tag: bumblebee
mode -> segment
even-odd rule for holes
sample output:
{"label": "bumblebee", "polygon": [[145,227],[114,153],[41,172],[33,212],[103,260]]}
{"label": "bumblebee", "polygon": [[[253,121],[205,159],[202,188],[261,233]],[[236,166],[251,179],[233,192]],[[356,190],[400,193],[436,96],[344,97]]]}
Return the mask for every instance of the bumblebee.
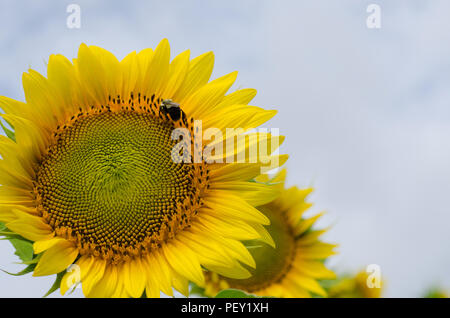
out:
{"label": "bumblebee", "polygon": [[169,115],[172,120],[176,121],[180,119],[181,118],[181,114],[182,112],[179,104],[174,102],[170,99],[166,99],[161,102],[160,109],[160,111],[164,113]]}

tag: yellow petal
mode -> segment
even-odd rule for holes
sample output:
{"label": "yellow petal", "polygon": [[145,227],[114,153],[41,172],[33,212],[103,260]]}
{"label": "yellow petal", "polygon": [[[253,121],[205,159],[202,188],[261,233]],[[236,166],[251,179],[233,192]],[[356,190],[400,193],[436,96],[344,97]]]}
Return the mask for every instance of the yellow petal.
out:
{"label": "yellow petal", "polygon": [[204,265],[222,266],[227,267],[233,265],[233,259],[228,256],[218,245],[215,245],[213,240],[206,241],[208,238],[203,235],[196,234],[189,232],[185,231],[178,234],[177,238],[182,241],[185,245],[189,246],[193,250],[194,250],[200,263]]}
{"label": "yellow petal", "polygon": [[256,223],[251,222],[252,227],[258,232],[261,241],[269,245],[274,248],[276,248],[276,245],[273,239],[267,230],[263,225]]}
{"label": "yellow petal", "polygon": [[28,158],[23,158],[19,152],[19,148],[15,142],[9,138],[5,136],[0,136],[0,154],[6,166],[8,166],[10,170],[12,170],[19,174],[23,178],[30,179],[35,177],[35,172],[32,166],[33,165]]}
{"label": "yellow petal", "polygon": [[338,245],[319,242],[318,242],[313,245],[305,246],[306,247],[300,246],[298,247],[297,252],[300,258],[304,260],[315,259],[319,260],[320,259],[324,259],[336,253],[332,250]]}
{"label": "yellow petal", "polygon": [[[144,271],[146,271],[147,279],[149,281],[147,284],[147,289],[153,294],[157,294],[157,297],[159,297],[160,293],[159,289],[167,295],[172,297],[173,293],[171,283],[172,279],[171,275],[171,271],[165,259],[160,255],[159,251],[155,250],[157,251],[152,251],[152,253],[143,259],[143,263]],[[158,289],[158,292],[154,291],[154,289]],[[155,287],[158,286],[158,288]]]}
{"label": "yellow petal", "polygon": [[28,176],[21,175],[17,170],[11,169],[11,166],[8,166],[6,161],[4,160],[0,160],[0,180],[2,180],[2,184],[8,186],[21,188],[28,189],[32,190],[33,184],[31,178]]}
{"label": "yellow petal", "polygon": [[167,78],[169,73],[170,51],[169,43],[167,39],[163,39],[159,44],[155,50],[153,54],[152,58],[148,65],[147,73],[144,79],[144,95],[150,96],[154,93],[158,95],[162,92],[167,82]]}
{"label": "yellow petal", "polygon": [[205,205],[213,210],[215,214],[220,215],[226,215],[226,216],[243,220],[269,225],[270,223],[269,219],[262,213],[255,208],[239,197],[231,194],[226,191],[212,190],[208,192],[208,196],[205,201]]}
{"label": "yellow petal", "polygon": [[41,253],[49,249],[58,243],[62,241],[65,241],[65,239],[58,237],[54,237],[48,240],[46,240],[38,241],[34,242],[33,247],[34,252],[36,255]]}
{"label": "yellow petal", "polygon": [[279,196],[281,189],[280,185],[270,185],[262,183],[250,182],[235,181],[233,182],[215,182],[211,184],[211,189],[226,190],[235,195],[239,196],[250,204],[254,206],[260,206],[268,203],[272,201]]}
{"label": "yellow petal", "polygon": [[292,263],[294,267],[295,268],[304,275],[307,276],[318,279],[335,279],[336,277],[335,273],[327,268],[322,262],[318,261],[312,261],[298,260]]}
{"label": "yellow petal", "polygon": [[154,51],[150,48],[146,48],[137,53],[136,57],[137,57],[138,66],[139,72],[139,77],[136,83],[136,93],[141,92],[143,92],[145,88],[144,84],[144,80],[147,76],[147,72],[149,64],[153,57]]}
{"label": "yellow petal", "polygon": [[21,208],[18,206],[0,205],[0,222],[2,222],[8,224],[13,221],[17,219],[17,218],[16,214],[11,211],[14,209]]}
{"label": "yellow petal", "polygon": [[169,72],[168,81],[165,89],[162,95],[164,99],[165,98],[170,98],[172,99],[175,93],[183,83],[186,77],[189,67],[189,61],[190,51],[188,50],[176,56],[171,63],[169,68]]}
{"label": "yellow petal", "polygon": [[113,293],[111,297],[114,298],[128,298],[128,295],[124,284],[123,265],[124,264],[120,264],[116,266],[117,268],[117,282],[114,293]]}
{"label": "yellow petal", "polygon": [[62,118],[64,113],[64,103],[62,98],[56,90],[52,86],[45,77],[33,70],[29,70],[29,72],[23,74],[22,80],[24,89],[25,97],[27,104],[34,108],[34,115],[37,117],[31,120],[45,122],[50,127],[54,127],[57,123],[58,118]]}
{"label": "yellow petal", "polygon": [[221,107],[219,104],[212,113],[210,113],[203,115],[203,128],[215,127],[224,130],[231,127],[241,128],[246,131],[262,125],[276,115],[277,111],[275,110],[266,110],[256,106],[236,105],[225,107]]}
{"label": "yellow petal", "polygon": [[7,228],[29,240],[34,241],[46,240],[51,239],[54,235],[52,228],[48,224],[44,223],[42,218],[35,216],[29,214],[25,212],[21,212],[20,210],[12,210],[12,212],[16,214],[16,219],[13,221],[6,224]]}
{"label": "yellow petal", "polygon": [[94,258],[92,262],[92,264],[89,268],[87,272],[84,272],[83,267],[79,266],[81,267],[82,275],[82,288],[84,295],[89,295],[92,289],[103,276],[105,271],[106,263],[106,261],[101,259],[95,258]]}
{"label": "yellow petal", "polygon": [[108,95],[111,95],[111,97],[116,97],[121,92],[122,84],[122,69],[118,60],[112,53],[104,49],[97,46],[89,46],[89,48],[96,57],[101,64],[103,68],[106,84],[105,85]]}
{"label": "yellow petal", "polygon": [[140,298],[142,295],[145,287],[146,281],[146,271],[145,271],[140,258],[136,258],[131,260],[124,263],[123,270],[124,279],[125,287],[127,291],[132,297],[136,298]]}
{"label": "yellow petal", "polygon": [[173,272],[172,277],[173,275],[173,279],[172,283],[174,287],[178,292],[187,297],[189,296],[189,283],[188,279],[179,274],[172,269]]}
{"label": "yellow petal", "polygon": [[289,275],[289,280],[290,280],[299,286],[320,296],[326,297],[326,292],[315,279],[306,276],[296,275]]}
{"label": "yellow petal", "polygon": [[114,293],[116,289],[118,277],[118,271],[117,266],[111,265],[106,266],[104,274],[102,278],[98,282],[91,290],[88,297],[93,298],[107,298],[111,297]]}
{"label": "yellow petal", "polygon": [[27,104],[4,96],[0,96],[0,108],[7,114],[11,114],[17,116],[21,116],[28,119],[32,119],[34,115],[33,116],[32,110]]}
{"label": "yellow petal", "polygon": [[17,116],[5,114],[1,116],[7,121],[12,124],[15,128],[15,133],[17,145],[20,150],[22,155],[29,160],[35,162],[39,162],[42,154],[46,152],[46,146],[48,143],[48,136],[46,136],[44,131],[41,130],[35,123],[30,120],[25,119]]}
{"label": "yellow petal", "polygon": [[251,277],[251,273],[241,265],[237,262],[232,266],[228,267],[222,267],[210,265],[205,266],[208,270],[226,277],[233,279],[246,279],[250,277]]}
{"label": "yellow petal", "polygon": [[[154,259],[150,258],[152,257],[150,256],[147,257],[143,259],[144,268],[146,272],[147,276],[146,284],[145,285],[146,297],[149,298],[159,298],[161,293],[161,285],[160,280],[159,280],[157,275],[160,274],[157,267],[151,267],[155,265]],[[156,269],[155,271],[153,270]]]}
{"label": "yellow petal", "polygon": [[[255,164],[253,163],[237,163],[220,165],[216,168],[210,171],[210,178],[216,182],[223,181],[221,182],[229,181],[250,180],[257,176],[261,173],[261,168],[264,164],[260,162]],[[280,166],[284,165],[288,158],[288,155],[284,154],[284,155],[273,156],[268,160],[273,161],[278,161]]]}
{"label": "yellow petal", "polygon": [[80,97],[80,84],[77,79],[76,70],[74,66],[67,58],[62,55],[51,55],[49,59],[47,71],[48,80],[52,85],[52,86],[59,94],[64,102],[64,107],[67,113],[71,113],[78,110],[80,107],[84,109],[88,106],[84,104],[84,99]]}
{"label": "yellow petal", "polygon": [[304,234],[297,240],[298,244],[304,246],[312,244],[316,242],[320,236],[326,232],[327,230],[325,229],[323,230],[313,230],[309,231]]}
{"label": "yellow petal", "polygon": [[193,282],[200,285],[204,283],[204,278],[197,256],[193,253],[191,249],[185,246],[180,242],[175,241],[163,245],[162,250],[167,260],[173,269],[174,269],[181,275],[187,278]]}
{"label": "yellow petal", "polygon": [[33,276],[44,276],[49,275],[56,274],[65,270],[73,263],[78,255],[78,250],[73,243],[66,240],[60,240],[50,248],[44,252],[37,265],[34,271]]}
{"label": "yellow petal", "polygon": [[223,242],[224,240],[224,249],[229,255],[243,263],[253,268],[257,267],[256,266],[255,262],[252,256],[242,242],[230,239],[225,239],[224,237]]}
{"label": "yellow petal", "polygon": [[233,72],[215,80],[202,87],[191,96],[187,98],[181,102],[184,110],[187,113],[191,116],[194,117],[202,118],[202,114],[205,114],[214,110],[215,106],[222,100],[225,94],[229,89],[235,81],[237,76],[237,72]]}
{"label": "yellow petal", "polygon": [[219,216],[218,213],[211,212],[211,210],[207,208],[203,208],[201,213],[201,217],[198,218],[198,226],[202,229],[206,228],[212,231],[217,233],[221,236],[234,239],[241,240],[251,240],[260,238],[259,233],[251,226],[247,222],[236,219],[230,219],[225,216]]}
{"label": "yellow petal", "polygon": [[[243,164],[248,163],[261,163],[265,165],[273,163],[268,159],[271,159],[270,155],[278,149],[284,141],[286,137],[282,136],[273,135],[270,133],[254,133],[244,134],[236,129],[234,132],[227,133],[223,140],[215,140],[212,142],[208,143],[208,147],[222,147],[223,150],[221,154],[215,154],[207,157],[206,159],[212,162],[237,163]],[[278,162],[278,167],[272,167],[277,169],[280,165]]]}
{"label": "yellow petal", "polygon": [[94,98],[98,105],[104,105],[108,102],[107,95],[107,81],[105,71],[102,64],[92,50],[83,43],[80,46],[78,53],[78,57],[76,61],[76,65],[78,69],[78,75],[83,86],[90,94]]}
{"label": "yellow petal", "polygon": [[294,229],[294,234],[295,236],[299,236],[301,235],[309,229],[310,229],[313,224],[325,213],[323,212],[322,212],[308,219],[305,219],[301,220],[300,224]]}
{"label": "yellow petal", "polygon": [[138,60],[136,52],[132,52],[125,57],[120,63],[122,70],[123,77],[122,86],[122,90],[121,95],[124,100],[128,101],[131,96],[131,93],[135,91],[137,81],[139,80],[139,67]]}
{"label": "yellow petal", "polygon": [[248,89],[244,89],[238,90],[225,96],[224,98],[218,106],[217,109],[226,108],[224,107],[235,105],[246,105],[256,96],[257,92],[255,89],[247,88]]}
{"label": "yellow petal", "polygon": [[91,256],[87,256],[85,255],[80,257],[76,264],[80,267],[81,280],[83,281],[86,276],[90,273],[90,270],[94,264],[95,258],[96,257]]}
{"label": "yellow petal", "polygon": [[313,188],[299,189],[295,186],[294,186],[287,189],[281,193],[277,203],[280,207],[280,209],[288,211],[288,217],[290,220],[291,224],[297,225],[300,221],[302,217],[304,211],[311,207],[312,204],[305,202],[306,198],[313,190]]}
{"label": "yellow petal", "polygon": [[208,82],[212,72],[214,64],[214,56],[213,52],[208,52],[193,59],[190,63],[188,73],[185,79],[173,97],[173,100],[180,102],[192,94]]}

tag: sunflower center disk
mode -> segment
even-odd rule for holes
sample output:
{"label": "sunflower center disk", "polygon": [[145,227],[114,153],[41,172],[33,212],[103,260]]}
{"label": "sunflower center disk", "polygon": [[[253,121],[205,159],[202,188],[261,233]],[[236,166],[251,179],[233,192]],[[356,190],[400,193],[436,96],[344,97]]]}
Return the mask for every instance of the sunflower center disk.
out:
{"label": "sunflower center disk", "polygon": [[199,198],[199,190],[194,180],[198,166],[174,163],[171,158],[171,151],[176,142],[170,138],[173,128],[170,122],[165,122],[149,114],[129,111],[123,111],[87,115],[74,121],[60,133],[38,171],[36,190],[40,199],[40,207],[43,215],[59,235],[75,240],[83,252],[99,252],[107,257],[119,254],[129,254],[155,247],[177,229],[185,226],[189,218],[189,211],[194,212],[198,208]]}

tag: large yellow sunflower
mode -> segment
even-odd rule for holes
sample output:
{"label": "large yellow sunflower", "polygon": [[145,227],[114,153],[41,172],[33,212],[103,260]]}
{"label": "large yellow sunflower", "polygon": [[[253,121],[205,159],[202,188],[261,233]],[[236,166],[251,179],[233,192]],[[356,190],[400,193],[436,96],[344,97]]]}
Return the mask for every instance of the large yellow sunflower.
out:
{"label": "large yellow sunflower", "polygon": [[[171,61],[168,40],[163,40],[156,48],[130,54],[120,61],[110,52],[95,46],[81,45],[76,59],[71,62],[61,55],[49,56],[47,78],[32,70],[22,76],[26,103],[0,96],[0,107],[6,112],[2,116],[15,130],[15,141],[0,135],[0,219],[10,231],[34,243],[34,276],[64,274],[60,286],[62,295],[78,281],[74,275],[80,273],[83,293],[90,297],[159,297],[160,291],[172,296],[172,287],[187,296],[189,281],[203,285],[205,269],[233,278],[249,277],[250,273],[244,266],[255,267],[255,261],[241,241],[256,239],[268,241],[269,237],[263,225],[269,224],[269,219],[254,207],[268,202],[277,195],[277,187],[251,181],[269,158],[276,158],[282,165],[287,156],[272,156],[269,148],[266,158],[248,163],[207,162],[204,158],[199,163],[174,162],[171,154],[178,141],[171,136],[175,128],[185,128],[194,134],[195,120],[202,120],[202,130],[212,127],[220,129],[239,127],[249,130],[269,120],[276,113],[248,105],[257,92],[252,89],[241,89],[225,96],[237,77],[235,72],[209,82],[215,56],[210,52],[191,60],[189,51],[183,52]],[[283,138],[266,133],[247,134],[246,144],[222,155],[230,157],[249,152],[249,144],[256,139],[270,145],[281,143]]]}
{"label": "large yellow sunflower", "polygon": [[[269,218],[271,222],[267,229],[273,239],[272,245],[256,242],[246,242],[250,247],[250,251],[256,262],[256,269],[248,269],[253,275],[247,279],[235,279],[225,277],[219,273],[209,272],[204,286],[204,294],[211,297],[221,290],[231,288],[239,289],[256,295],[265,296],[300,298],[316,295],[326,297],[326,292],[317,281],[321,279],[335,279],[335,274],[325,266],[324,261],[330,256],[334,254],[335,245],[321,242],[318,237],[327,230],[316,230],[311,227],[322,214],[316,215],[310,218],[304,218],[303,214],[312,205],[304,200],[313,189],[299,189],[295,186],[282,191],[278,198],[267,204],[257,207],[261,212]],[[269,182],[280,182],[283,186],[285,179],[286,171],[283,170]],[[270,181],[266,174],[257,178],[258,181],[265,182]]]}

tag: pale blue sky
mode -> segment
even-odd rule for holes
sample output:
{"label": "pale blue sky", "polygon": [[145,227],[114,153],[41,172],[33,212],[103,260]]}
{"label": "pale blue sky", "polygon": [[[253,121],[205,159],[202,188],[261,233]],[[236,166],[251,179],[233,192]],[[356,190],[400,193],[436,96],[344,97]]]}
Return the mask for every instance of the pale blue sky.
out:
{"label": "pale blue sky", "polygon": [[[73,58],[81,41],[104,47],[121,58],[131,51],[155,46],[164,36],[169,39],[174,55],[190,47],[193,56],[213,49],[216,56],[215,76],[239,70],[237,86],[258,88],[258,95],[253,103],[266,108],[276,108],[280,113],[269,124],[287,136],[283,151],[290,154],[288,183],[306,186],[313,184],[316,189],[313,198],[315,211],[327,210],[328,214],[321,224],[334,226],[326,238],[340,244],[339,255],[330,262],[337,270],[356,270],[372,263],[380,264],[386,283],[386,296],[419,296],[429,285],[440,284],[450,289],[449,223],[450,189],[450,22],[448,18],[450,2],[444,0],[414,1],[311,1],[180,1],[15,1],[3,0],[0,7],[0,94],[22,100],[21,74],[30,67],[45,73],[45,63],[51,53],[60,53]],[[12,277],[0,272],[0,297],[23,296],[40,297],[53,280],[49,278]],[[0,268],[15,271],[21,270],[8,242],[0,242]],[[377,30],[366,28],[366,8],[371,2],[381,5],[382,28]],[[70,3],[80,4],[82,12],[81,30],[68,29],[66,7]]]}

